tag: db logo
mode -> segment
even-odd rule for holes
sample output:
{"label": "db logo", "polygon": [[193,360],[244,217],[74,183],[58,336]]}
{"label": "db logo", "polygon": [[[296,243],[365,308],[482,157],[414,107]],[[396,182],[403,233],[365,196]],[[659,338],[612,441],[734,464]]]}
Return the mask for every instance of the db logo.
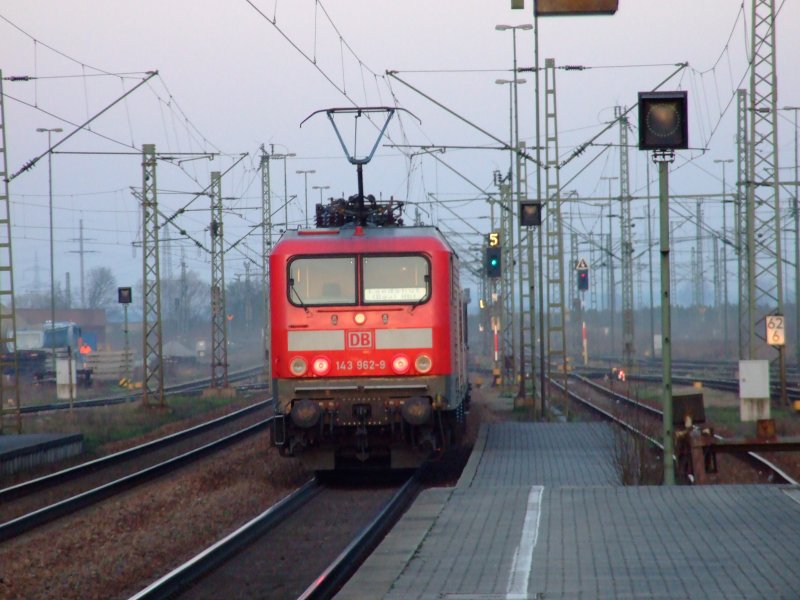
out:
{"label": "db logo", "polygon": [[346,333],[347,345],[348,348],[359,348],[361,349],[373,347],[373,331],[349,331]]}

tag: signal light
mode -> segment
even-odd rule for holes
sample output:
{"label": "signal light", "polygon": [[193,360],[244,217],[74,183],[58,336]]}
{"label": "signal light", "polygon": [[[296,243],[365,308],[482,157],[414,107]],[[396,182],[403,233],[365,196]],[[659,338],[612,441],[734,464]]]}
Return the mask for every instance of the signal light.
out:
{"label": "signal light", "polygon": [[410,362],[408,357],[404,355],[398,355],[393,359],[392,364],[392,368],[396,374],[401,375],[407,372],[410,366]]}
{"label": "signal light", "polygon": [[302,357],[294,357],[290,362],[289,366],[291,373],[295,376],[301,376],[305,374],[307,369],[307,365],[306,360]]}
{"label": "signal light", "polygon": [[580,269],[577,271],[577,275],[578,291],[585,291],[589,289],[589,278],[588,269]]}
{"label": "signal light", "polygon": [[639,92],[638,104],[639,112],[639,150],[671,150],[688,148],[688,103],[686,91],[680,91],[668,92],[661,91],[657,92]]}
{"label": "signal light", "polygon": [[330,361],[327,357],[323,356],[319,356],[314,358],[312,362],[312,370],[316,376],[323,376],[327,374],[330,370],[331,365]]}
{"label": "signal light", "polygon": [[423,354],[418,356],[415,360],[415,368],[418,372],[423,374],[427,373],[431,370],[432,366],[432,359],[427,355]]}
{"label": "signal light", "polygon": [[502,271],[501,248],[498,246],[486,248],[486,275],[491,278],[497,278],[501,277]]}
{"label": "signal light", "polygon": [[534,226],[540,226],[542,219],[541,211],[542,209],[542,204],[538,201],[532,201],[528,202],[520,202],[520,224],[527,227]]}

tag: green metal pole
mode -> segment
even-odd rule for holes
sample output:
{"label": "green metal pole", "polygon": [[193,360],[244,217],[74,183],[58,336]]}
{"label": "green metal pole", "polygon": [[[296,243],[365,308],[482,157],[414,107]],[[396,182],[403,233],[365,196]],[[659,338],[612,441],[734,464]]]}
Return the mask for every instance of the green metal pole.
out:
{"label": "green metal pole", "polygon": [[671,373],[671,328],[669,238],[669,197],[668,192],[669,162],[662,159],[659,163],[660,238],[661,268],[661,282],[662,354],[663,374],[662,393],[664,464],[664,485],[675,485],[673,453],[672,394]]}
{"label": "green metal pole", "polygon": [[131,376],[131,360],[129,337],[128,303],[123,304],[124,316],[124,377],[126,381],[126,388],[130,382]]}

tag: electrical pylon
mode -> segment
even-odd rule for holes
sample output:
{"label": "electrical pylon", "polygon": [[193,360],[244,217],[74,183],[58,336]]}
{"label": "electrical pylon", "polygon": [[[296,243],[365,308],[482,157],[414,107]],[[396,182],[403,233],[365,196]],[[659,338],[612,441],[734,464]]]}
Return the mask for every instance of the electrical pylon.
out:
{"label": "electrical pylon", "polygon": [[514,277],[514,263],[515,259],[514,244],[514,226],[512,192],[512,186],[510,181],[498,181],[500,196],[500,224],[502,251],[502,256],[501,260],[502,270],[500,281],[502,309],[500,320],[500,355],[502,379],[503,389],[511,393],[517,371],[516,363],[517,335],[515,308]]}
{"label": "electrical pylon", "polygon": [[211,340],[212,350],[211,377],[210,388],[215,389],[228,389],[227,330],[227,320],[225,298],[224,260],[221,180],[220,172],[214,171],[211,175],[210,197],[211,201],[211,219],[210,228],[211,250],[211,292],[212,326]]}
{"label": "electrical pylon", "polygon": [[[765,323],[767,315],[783,315],[783,292],[778,155],[776,52],[775,19],[775,0],[753,0],[751,48],[750,97],[749,175],[747,179],[747,221],[749,289],[748,321],[750,325],[749,334],[749,358],[768,358],[777,361],[781,384],[781,399],[785,400],[785,377],[784,346],[772,346],[767,338]],[[767,310],[761,315],[758,310]]]}
{"label": "electrical pylon", "polygon": [[270,385],[270,314],[269,291],[269,257],[272,245],[271,196],[270,162],[269,156],[262,145],[261,164],[262,221],[262,265],[261,276],[263,320],[262,330],[263,350],[263,380]]}
{"label": "electrical pylon", "polygon": [[695,303],[697,307],[705,306],[704,291],[704,275],[705,271],[703,258],[702,229],[703,212],[702,207],[702,203],[698,200],[696,204],[695,229],[695,250],[696,270],[694,282],[695,290]]}
{"label": "electrical pylon", "polygon": [[635,352],[634,345],[634,300],[633,277],[633,249],[631,207],[632,200],[629,188],[629,171],[628,138],[629,123],[622,107],[616,106],[615,115],[619,122],[620,130],[620,201],[621,252],[622,305],[623,359],[626,370],[631,371]]}
{"label": "electrical pylon", "polygon": [[536,359],[535,346],[536,341],[535,328],[535,300],[533,292],[535,287],[534,241],[534,228],[521,225],[521,202],[528,198],[528,183],[527,162],[522,156],[526,151],[525,142],[519,142],[516,157],[517,176],[518,236],[518,253],[517,251],[520,302],[519,303],[520,349],[519,362],[520,376],[518,397],[523,398],[530,404],[532,411],[535,410],[536,371],[535,364]]}
{"label": "electrical pylon", "polygon": [[17,434],[21,433],[22,428],[19,389],[19,380],[16,335],[15,302],[12,253],[11,218],[10,192],[9,188],[6,145],[3,85],[2,69],[0,71],[0,342],[7,351],[0,354],[0,434],[4,433],[5,415],[8,407],[15,416],[15,427]]}
{"label": "electrical pylon", "polygon": [[560,178],[558,151],[558,139],[556,89],[556,71],[554,58],[547,58],[545,62],[545,187],[547,206],[547,227],[545,235],[547,286],[546,318],[546,331],[541,334],[546,335],[547,343],[548,370],[552,380],[560,380],[563,387],[563,395],[568,412],[567,382],[568,382],[565,323],[564,280],[564,250],[561,211]]}
{"label": "electrical pylon", "polygon": [[144,144],[142,154],[143,179],[141,200],[143,213],[143,234],[142,238],[143,258],[143,372],[142,401],[145,406],[155,405],[161,407],[165,406],[162,342],[162,329],[159,261],[159,235],[156,172],[157,161],[154,144]]}
{"label": "electrical pylon", "polygon": [[747,104],[747,91],[741,88],[736,92],[737,106],[737,193],[734,208],[735,232],[738,274],[738,317],[739,324],[738,333],[739,360],[749,359],[749,345],[751,324],[749,320],[750,286],[749,257],[747,231],[747,201],[748,197],[747,182],[749,171],[748,117]]}

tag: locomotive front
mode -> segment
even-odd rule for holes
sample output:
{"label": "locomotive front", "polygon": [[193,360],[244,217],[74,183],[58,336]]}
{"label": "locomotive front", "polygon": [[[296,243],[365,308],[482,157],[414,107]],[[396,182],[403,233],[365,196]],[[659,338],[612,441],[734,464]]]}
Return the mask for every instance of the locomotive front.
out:
{"label": "locomotive front", "polygon": [[450,446],[461,422],[467,389],[461,304],[456,257],[437,229],[430,227],[349,227],[286,232],[270,256],[271,302],[271,367],[276,416],[273,424],[272,441],[284,455],[299,457],[308,468],[319,471],[372,465],[395,468],[415,467],[430,454]]}

